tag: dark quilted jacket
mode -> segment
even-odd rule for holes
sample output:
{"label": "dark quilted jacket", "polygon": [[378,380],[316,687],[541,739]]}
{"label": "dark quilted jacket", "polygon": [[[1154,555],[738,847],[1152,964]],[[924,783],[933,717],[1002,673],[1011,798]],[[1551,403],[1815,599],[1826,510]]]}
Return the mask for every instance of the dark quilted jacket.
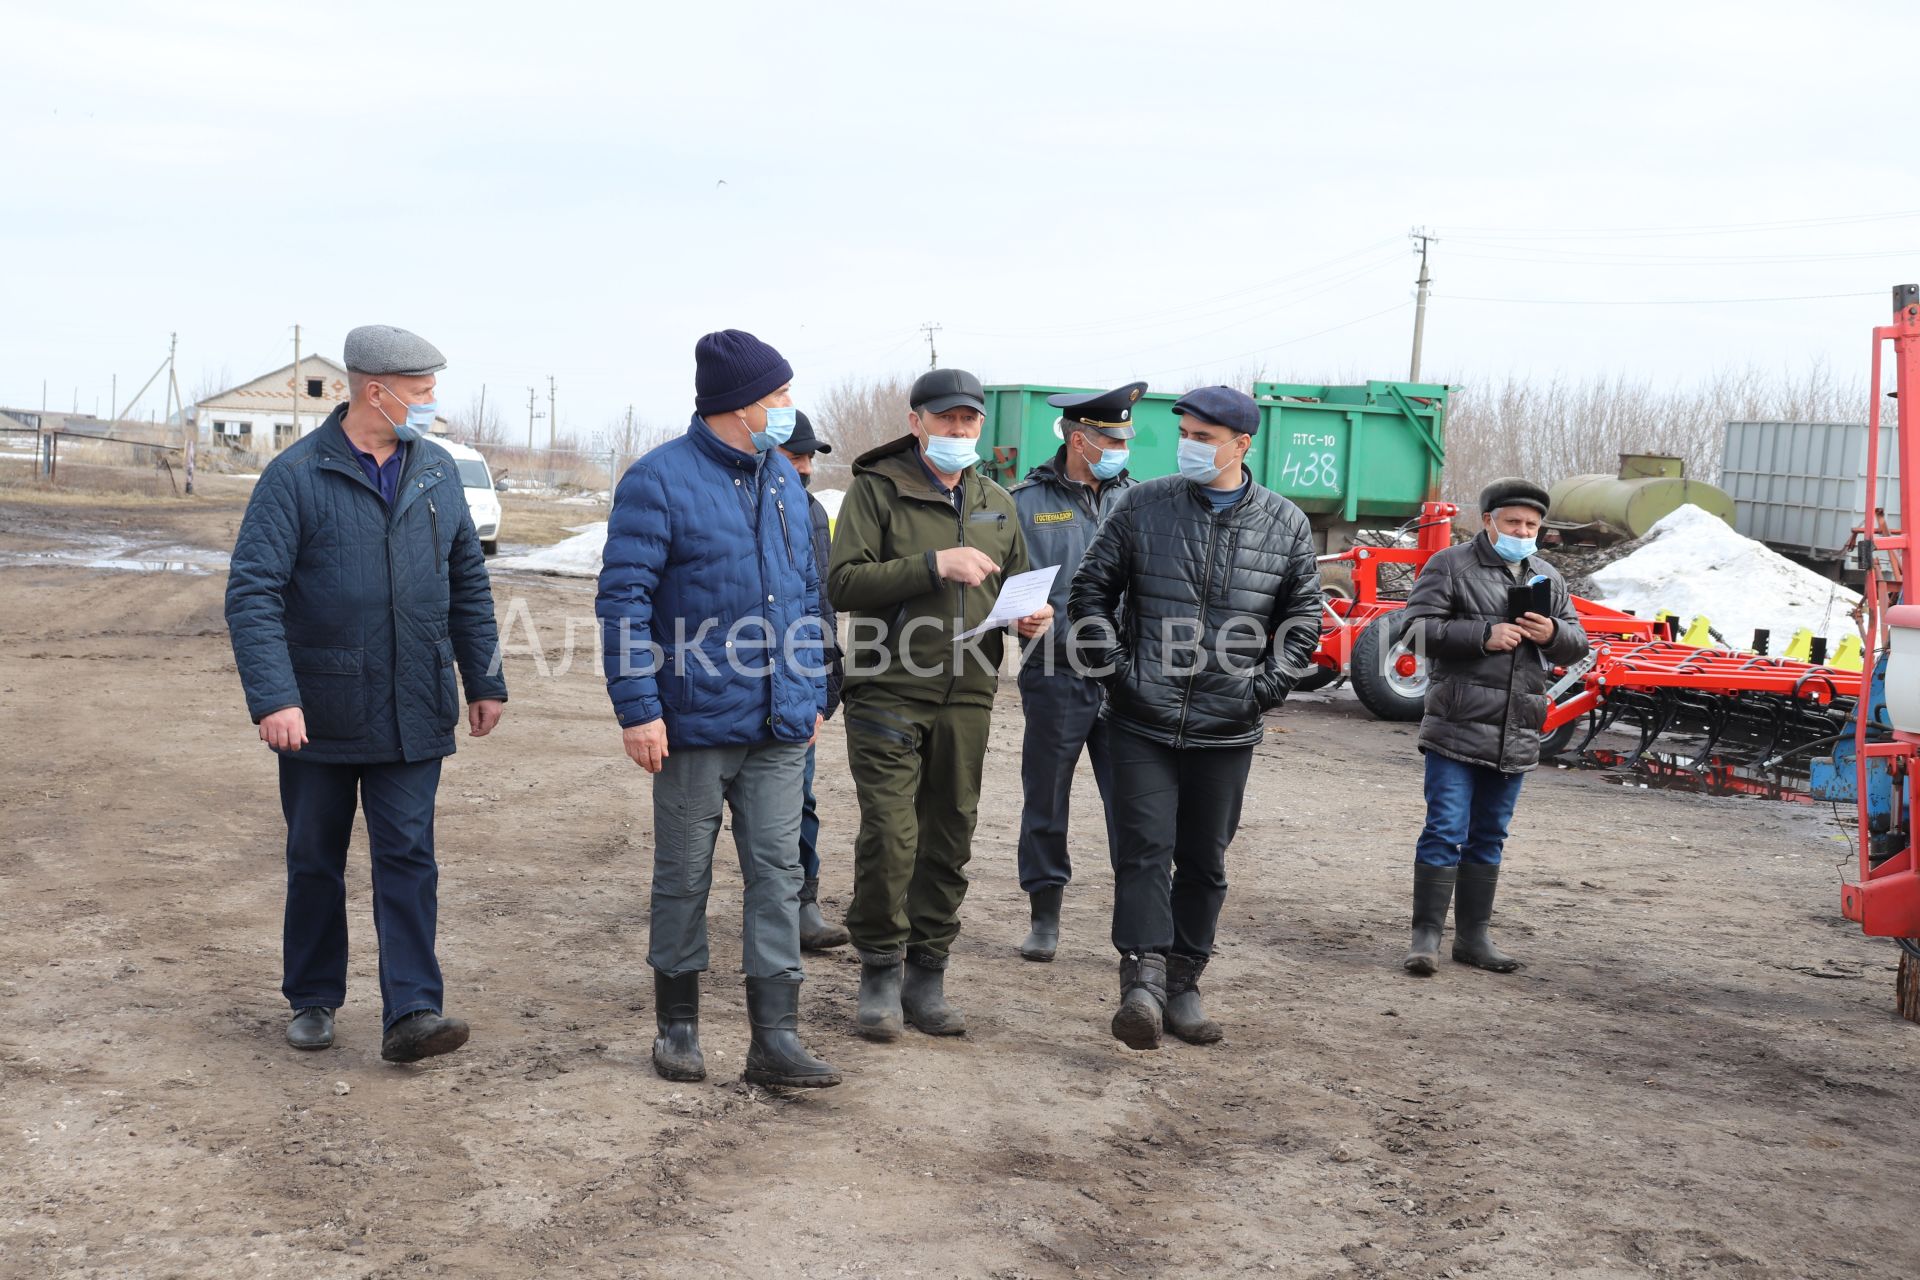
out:
{"label": "dark quilted jacket", "polygon": [[[1080,563],[1069,593],[1069,611],[1084,652],[1110,674],[1105,716],[1118,726],[1173,747],[1224,747],[1257,744],[1263,735],[1262,713],[1281,703],[1319,644],[1322,599],[1309,521],[1294,503],[1252,481],[1236,504],[1216,513],[1193,482],[1176,475],[1146,481],[1131,489],[1105,519]],[[1118,643],[1099,644],[1099,635],[1118,633]],[[1198,653],[1190,642],[1198,627]]]}
{"label": "dark quilted jacket", "polygon": [[430,440],[411,444],[391,512],[354,458],[342,425],[344,406],[268,464],[253,492],[232,555],[225,608],[236,661],[253,721],[288,706],[302,707],[309,739],[298,758],[323,762],[418,761],[452,754],[461,711],[456,666],[470,701],[506,699],[506,683],[497,668],[497,634],[488,574],[453,460]]}
{"label": "dark quilted jacket", "polygon": [[[823,632],[826,647],[827,661],[825,717],[831,718],[840,705],[843,676],[843,659],[838,643],[836,613],[823,590],[820,597]],[[808,495],[816,569],[823,575],[831,559],[831,522],[828,512],[818,499]]]}
{"label": "dark quilted jacket", "polygon": [[[1483,533],[1471,541],[1444,550],[1430,559],[1414,585],[1405,613],[1409,626],[1422,628],[1430,680],[1419,737],[1421,750],[1514,774],[1532,769],[1539,758],[1539,732],[1545,721],[1550,668],[1579,662],[1589,645],[1560,574],[1544,558],[1528,557],[1516,576]],[[1552,583],[1556,634],[1544,647],[1525,642],[1512,651],[1491,654],[1484,648],[1492,623],[1508,620],[1508,591],[1515,583],[1528,581],[1542,574]]]}
{"label": "dark quilted jacket", "polygon": [[596,606],[602,627],[609,694],[622,727],[664,719],[670,749],[808,741],[825,706],[826,687],[812,523],[798,475],[778,450],[756,456],[734,449],[696,415],[685,434],[649,452],[631,465],[619,483],[611,513]]}

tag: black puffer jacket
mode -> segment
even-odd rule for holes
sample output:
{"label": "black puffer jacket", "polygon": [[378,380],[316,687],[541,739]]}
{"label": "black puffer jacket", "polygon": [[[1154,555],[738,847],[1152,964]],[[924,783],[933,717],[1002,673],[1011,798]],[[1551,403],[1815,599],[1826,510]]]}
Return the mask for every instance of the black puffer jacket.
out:
{"label": "black puffer jacket", "polygon": [[[1451,547],[1429,560],[1412,590],[1405,613],[1408,628],[1422,627],[1430,681],[1419,738],[1421,750],[1508,773],[1526,772],[1537,765],[1552,668],[1576,664],[1588,651],[1588,641],[1559,572],[1544,559],[1533,556],[1522,562],[1517,576],[1483,533],[1470,542]],[[1484,647],[1493,623],[1508,621],[1508,589],[1542,574],[1552,583],[1555,636],[1543,647],[1524,641],[1511,652],[1490,652]]]}
{"label": "black puffer jacket", "polygon": [[1319,643],[1322,601],[1310,526],[1305,515],[1289,500],[1251,481],[1238,503],[1216,513],[1194,483],[1176,475],[1146,481],[1127,492],[1101,525],[1083,557],[1069,592],[1069,612],[1080,650],[1110,672],[1105,716],[1116,725],[1173,747],[1227,747],[1256,744],[1264,734],[1260,715],[1283,701]]}

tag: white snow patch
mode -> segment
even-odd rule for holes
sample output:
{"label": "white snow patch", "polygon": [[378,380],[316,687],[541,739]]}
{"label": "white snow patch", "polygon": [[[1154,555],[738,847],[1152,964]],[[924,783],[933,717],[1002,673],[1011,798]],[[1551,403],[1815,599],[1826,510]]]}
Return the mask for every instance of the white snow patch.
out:
{"label": "white snow patch", "polygon": [[1849,613],[1861,600],[1857,593],[1777,554],[1759,542],[1740,535],[1722,519],[1690,503],[1657,522],[1644,537],[1645,545],[1589,576],[1600,602],[1650,618],[1663,608],[1681,616],[1683,626],[1702,613],[1730,644],[1743,649],[1751,644],[1756,628],[1771,630],[1770,651],[1782,652],[1791,633],[1805,626],[1834,645],[1858,628]]}
{"label": "white snow patch", "polygon": [[813,497],[819,500],[831,520],[836,519],[845,495],[842,490],[829,488],[811,492]]}
{"label": "white snow patch", "polygon": [[598,577],[607,534],[607,522],[602,521],[580,526],[581,532],[560,542],[523,555],[497,557],[488,563],[490,568],[515,569],[570,576]]}

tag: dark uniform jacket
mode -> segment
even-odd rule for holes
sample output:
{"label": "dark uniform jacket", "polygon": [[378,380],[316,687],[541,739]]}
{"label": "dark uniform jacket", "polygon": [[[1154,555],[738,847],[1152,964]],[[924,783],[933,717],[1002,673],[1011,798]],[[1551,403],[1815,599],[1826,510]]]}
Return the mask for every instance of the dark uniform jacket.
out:
{"label": "dark uniform jacket", "polygon": [[[1176,475],[1145,481],[1126,494],[1101,525],[1081,563],[1069,592],[1069,614],[1082,627],[1083,647],[1109,669],[1106,719],[1120,727],[1175,748],[1244,746],[1261,741],[1261,714],[1282,702],[1319,644],[1322,599],[1309,521],[1294,503],[1251,480],[1237,503],[1216,513],[1197,484]],[[1118,638],[1102,648],[1094,640],[1101,630]]]}
{"label": "dark uniform jacket", "polygon": [[[1006,577],[1031,567],[1010,494],[974,467],[961,476],[958,504],[937,489],[920,459],[916,438],[910,434],[859,456],[854,465],[855,476],[836,519],[827,590],[834,607],[847,616],[844,690],[851,704],[868,685],[917,701],[992,706],[1006,633],[997,628],[956,646],[955,637],[986,620]],[[964,545],[981,550],[1002,568],[973,589],[940,579],[936,566],[937,551]]]}
{"label": "dark uniform jacket", "polygon": [[1055,622],[1025,657],[1029,663],[1048,658],[1051,670],[1067,670],[1068,619],[1068,593],[1073,576],[1100,522],[1135,482],[1126,471],[1096,488],[1068,476],[1064,444],[1054,456],[1035,467],[1011,490],[1033,567],[1061,566],[1048,598],[1055,611]]}
{"label": "dark uniform jacket", "polygon": [[488,574],[453,459],[428,439],[410,443],[391,510],[362,469],[343,430],[344,405],[270,462],[254,489],[232,553],[225,608],[235,659],[253,721],[286,707],[302,707],[309,741],[296,755],[301,760],[337,763],[419,761],[453,754],[461,707],[456,668],[470,701],[506,699],[506,684],[497,666],[497,634]]}
{"label": "dark uniform jacket", "polygon": [[[1430,681],[1419,737],[1420,749],[1468,763],[1515,774],[1536,766],[1552,667],[1577,663],[1588,651],[1587,639],[1559,572],[1543,558],[1531,557],[1521,562],[1518,573],[1499,557],[1486,533],[1441,552],[1429,560],[1416,582],[1405,611],[1408,628],[1422,628]],[[1484,647],[1493,623],[1508,621],[1508,590],[1541,574],[1551,582],[1555,635],[1544,647],[1525,641],[1509,652],[1490,652]]]}

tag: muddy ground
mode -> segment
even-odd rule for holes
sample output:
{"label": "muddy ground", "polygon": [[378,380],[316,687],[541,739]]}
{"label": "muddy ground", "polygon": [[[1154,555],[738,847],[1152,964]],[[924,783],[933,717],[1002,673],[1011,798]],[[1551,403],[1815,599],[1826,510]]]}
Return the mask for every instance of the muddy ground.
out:
{"label": "muddy ground", "polygon": [[[871,1046],[852,1034],[857,965],[845,954],[811,959],[802,1015],[813,1046],[846,1071],[841,1089],[780,1097],[737,1082],[746,1036],[737,968],[738,873],[725,856],[714,900],[716,959],[705,1002],[709,1084],[669,1085],[649,1071],[648,782],[627,761],[585,649],[559,674],[566,619],[590,614],[589,583],[500,574],[495,591],[512,627],[512,704],[493,738],[461,744],[441,787],[442,947],[452,1010],[474,1023],[474,1042],[455,1056],[406,1069],[382,1064],[363,848],[353,858],[354,984],[334,1051],[305,1055],[284,1048],[277,972],[282,869],[273,762],[247,722],[222,623],[222,555],[239,520],[244,484],[192,503],[0,498],[0,1191],[0,1274],[9,1277],[762,1276],[1895,1277],[1920,1269],[1917,1028],[1892,1014],[1893,948],[1861,938],[1837,913],[1847,840],[1822,808],[1641,790],[1592,771],[1545,771],[1527,783],[1495,924],[1529,968],[1506,978],[1450,966],[1425,983],[1400,974],[1420,773],[1409,730],[1370,720],[1345,692],[1301,697],[1283,713],[1256,762],[1209,992],[1227,1043],[1133,1054],[1105,1034],[1117,983],[1105,929],[1110,887],[1089,776],[1060,961],[1036,966],[1014,954],[1025,916],[1014,873],[1020,707],[1002,698],[952,990],[972,1021],[966,1039]],[[821,770],[830,899],[844,901],[855,811],[837,726],[828,726]],[[88,567],[102,537],[120,561],[169,569]],[[547,678],[528,654],[527,618],[538,624]]]}

